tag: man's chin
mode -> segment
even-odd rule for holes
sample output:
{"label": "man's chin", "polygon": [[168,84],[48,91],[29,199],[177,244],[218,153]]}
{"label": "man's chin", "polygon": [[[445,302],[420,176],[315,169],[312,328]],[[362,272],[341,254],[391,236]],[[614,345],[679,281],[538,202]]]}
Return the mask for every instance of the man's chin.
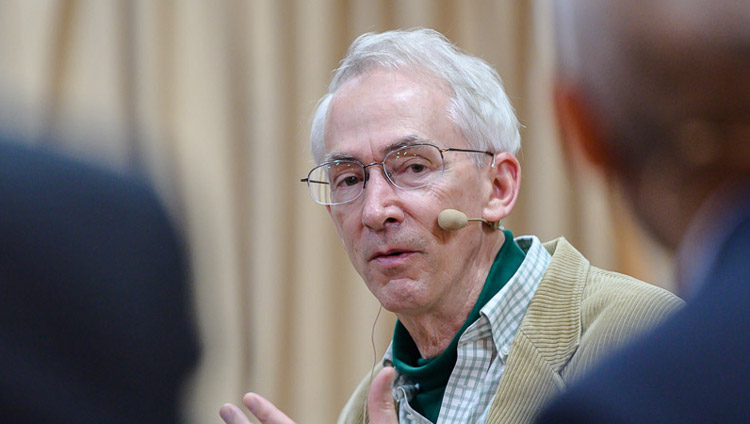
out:
{"label": "man's chin", "polygon": [[388,281],[385,286],[380,286],[378,293],[373,293],[385,310],[398,314],[410,314],[424,309],[425,300],[424,293],[419,292],[418,283],[413,280],[403,279],[405,280]]}

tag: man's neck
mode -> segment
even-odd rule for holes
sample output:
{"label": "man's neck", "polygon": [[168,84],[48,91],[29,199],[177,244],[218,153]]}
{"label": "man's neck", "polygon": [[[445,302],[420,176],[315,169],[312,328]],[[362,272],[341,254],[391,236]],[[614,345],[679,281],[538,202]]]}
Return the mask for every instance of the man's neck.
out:
{"label": "man's neck", "polygon": [[439,356],[449,345],[466,320],[477,301],[485,283],[487,276],[497,254],[505,241],[504,235],[500,232],[500,236],[497,242],[482,251],[473,267],[474,271],[466,275],[462,281],[454,281],[451,293],[445,295],[442,299],[449,299],[427,313],[420,313],[411,315],[403,314],[398,314],[399,320],[415,342],[422,358],[431,358]]}
{"label": "man's neck", "polygon": [[461,306],[453,311],[449,311],[443,314],[427,314],[416,317],[406,316],[399,316],[399,319],[411,336],[419,350],[421,358],[433,358],[441,354],[448,346],[466,320],[482,289],[483,281],[472,285],[471,289],[464,298],[466,302],[462,303],[456,302],[456,306]]}

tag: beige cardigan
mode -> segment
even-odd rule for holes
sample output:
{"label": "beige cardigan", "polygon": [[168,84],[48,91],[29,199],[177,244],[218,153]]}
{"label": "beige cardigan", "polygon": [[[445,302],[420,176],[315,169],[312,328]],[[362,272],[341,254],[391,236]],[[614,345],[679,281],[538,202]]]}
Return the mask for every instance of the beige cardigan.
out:
{"label": "beige cardigan", "polygon": [[[683,304],[681,300],[667,291],[624,275],[594,267],[563,237],[544,244],[552,258],[513,341],[505,369],[487,419],[488,423],[529,423],[547,400],[565,389],[568,384],[578,378],[600,360],[604,354],[660,321]],[[348,424],[363,423],[364,412],[370,373],[358,386],[342,411],[338,422]],[[378,365],[375,374],[383,366]]]}

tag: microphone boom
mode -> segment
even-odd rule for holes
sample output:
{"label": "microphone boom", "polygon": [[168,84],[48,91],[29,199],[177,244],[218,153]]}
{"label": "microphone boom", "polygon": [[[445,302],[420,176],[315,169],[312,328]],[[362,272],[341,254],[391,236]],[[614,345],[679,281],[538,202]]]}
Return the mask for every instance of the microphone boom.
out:
{"label": "microphone boom", "polygon": [[443,230],[450,231],[455,231],[465,227],[469,221],[480,221],[495,229],[502,229],[500,222],[490,222],[481,218],[468,218],[466,214],[456,209],[443,209],[438,216],[438,224]]}

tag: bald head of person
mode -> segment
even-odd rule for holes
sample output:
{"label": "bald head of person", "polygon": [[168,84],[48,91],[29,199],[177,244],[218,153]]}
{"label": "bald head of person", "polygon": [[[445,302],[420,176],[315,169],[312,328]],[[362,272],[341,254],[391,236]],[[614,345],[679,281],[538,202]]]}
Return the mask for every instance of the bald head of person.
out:
{"label": "bald head of person", "polygon": [[665,0],[626,2],[611,0],[561,0],[556,2],[555,14],[558,46],[557,71],[555,81],[555,108],[566,148],[579,148],[627,197],[637,215],[658,239],[671,248],[677,247],[690,222],[707,196],[723,184],[746,178],[750,172],[750,8],[745,1]]}

